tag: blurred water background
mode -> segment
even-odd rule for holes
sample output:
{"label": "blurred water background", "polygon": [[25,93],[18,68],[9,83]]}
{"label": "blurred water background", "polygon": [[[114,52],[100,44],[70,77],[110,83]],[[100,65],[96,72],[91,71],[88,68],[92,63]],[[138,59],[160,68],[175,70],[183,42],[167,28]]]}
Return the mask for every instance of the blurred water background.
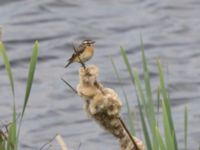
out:
{"label": "blurred water background", "polygon": [[[179,144],[180,142],[183,147],[183,114],[184,106],[188,104],[189,114],[189,142],[190,150],[196,150],[200,142],[200,113],[199,109],[200,105],[200,11],[200,4],[199,0],[90,0],[42,0],[38,1],[34,0],[0,0],[0,25],[3,29],[3,39],[7,48],[13,70],[15,81],[17,105],[19,111],[22,106],[29,60],[34,41],[39,40],[40,47],[39,58],[30,100],[25,116],[22,128],[20,144],[21,149],[30,150],[38,149],[45,143],[53,137],[56,133],[60,133],[71,149],[77,149],[81,142],[81,150],[114,150],[119,149],[117,142],[112,136],[108,134],[93,121],[89,119],[83,109],[83,101],[70,90],[60,79],[62,77],[69,81],[72,85],[76,86],[78,78],[78,72],[79,64],[73,64],[67,69],[62,68],[73,51],[71,44],[73,42],[79,42],[85,38],[89,38],[96,41],[96,49],[94,57],[89,63],[96,64],[100,67],[100,80],[107,86],[115,89],[119,94],[123,102],[125,103],[124,99],[121,93],[120,85],[126,89],[132,109],[136,111],[136,98],[134,88],[130,83],[130,79],[120,54],[119,47],[123,46],[126,50],[133,66],[141,68],[140,37],[142,33],[146,55],[150,64],[151,74],[154,90],[157,86],[157,81],[156,58],[159,56],[165,68],[166,78],[171,92],[173,115],[175,122]],[[0,116],[1,124],[9,121],[11,115],[12,105],[12,98],[7,75],[1,61],[0,66]],[[113,71],[110,59],[111,56],[116,63],[123,81],[122,85],[118,81]],[[122,116],[126,121],[126,108],[124,104],[122,111]],[[140,126],[137,122],[137,129],[140,130]]]}

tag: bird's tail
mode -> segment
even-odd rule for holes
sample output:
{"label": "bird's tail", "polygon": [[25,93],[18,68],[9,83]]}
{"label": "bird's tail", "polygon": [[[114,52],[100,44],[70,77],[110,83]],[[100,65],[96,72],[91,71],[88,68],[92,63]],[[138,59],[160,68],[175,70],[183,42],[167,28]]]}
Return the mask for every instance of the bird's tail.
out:
{"label": "bird's tail", "polygon": [[73,61],[69,61],[65,66],[66,69],[72,62]]}

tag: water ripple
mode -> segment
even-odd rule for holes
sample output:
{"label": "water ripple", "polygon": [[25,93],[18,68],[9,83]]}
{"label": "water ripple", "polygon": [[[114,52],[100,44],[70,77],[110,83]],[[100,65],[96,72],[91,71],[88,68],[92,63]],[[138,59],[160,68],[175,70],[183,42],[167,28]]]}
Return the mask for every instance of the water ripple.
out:
{"label": "water ripple", "polygon": [[[165,68],[167,81],[171,94],[173,108],[172,108],[178,131],[179,141],[182,141],[182,113],[185,105],[190,106],[190,120],[192,127],[189,131],[189,143],[193,143],[191,149],[198,149],[193,145],[198,145],[197,137],[199,137],[199,130],[198,125],[200,122],[198,108],[200,104],[200,82],[199,78],[200,74],[199,65],[200,54],[199,50],[200,46],[200,40],[199,35],[200,31],[199,8],[199,0],[168,1],[128,0],[100,0],[71,1],[67,0],[47,0],[37,1],[31,0],[11,1],[0,0],[0,24],[3,28],[3,37],[8,53],[16,82],[17,100],[23,99],[24,95],[23,86],[25,87],[27,68],[30,58],[30,51],[35,40],[38,40],[40,44],[39,57],[36,75],[28,109],[24,123],[21,139],[22,142],[20,146],[23,149],[32,150],[37,148],[52,136],[59,132],[72,141],[77,140],[83,142],[82,150],[92,150],[98,147],[104,149],[108,147],[112,150],[116,149],[115,141],[93,122],[88,118],[82,107],[83,101],[68,88],[60,79],[61,76],[66,79],[75,87],[78,81],[78,70],[79,64],[74,64],[65,70],[63,66],[66,62],[73,52],[72,46],[72,42],[78,43],[85,38],[90,38],[96,40],[94,57],[90,62],[94,64],[98,64],[101,70],[99,80],[106,85],[119,91],[122,85],[126,90],[127,96],[131,98],[130,103],[134,105],[132,108],[137,109],[135,93],[119,50],[121,45],[124,47],[130,60],[131,65],[138,67],[140,79],[143,79],[142,64],[140,49],[140,34],[143,38],[145,51],[150,67],[150,76],[152,80],[152,89],[155,94],[158,84],[158,76],[156,62],[156,58],[160,59]],[[7,93],[10,89],[2,62],[0,65],[0,74],[2,79],[0,86],[1,99],[10,99]],[[0,109],[6,113],[1,114],[2,119],[6,118],[10,115],[11,101],[0,101]],[[111,68],[110,56],[115,60],[123,83],[118,82]],[[21,108],[21,101],[17,102],[17,107]],[[122,108],[122,114],[126,116],[126,110]]]}

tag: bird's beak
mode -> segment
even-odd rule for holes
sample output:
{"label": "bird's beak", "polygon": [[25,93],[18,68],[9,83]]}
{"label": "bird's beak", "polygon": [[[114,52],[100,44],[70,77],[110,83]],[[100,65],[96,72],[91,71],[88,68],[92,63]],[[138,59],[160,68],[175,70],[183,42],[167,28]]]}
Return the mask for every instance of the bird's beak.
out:
{"label": "bird's beak", "polygon": [[95,42],[96,41],[91,41],[91,44],[94,44]]}

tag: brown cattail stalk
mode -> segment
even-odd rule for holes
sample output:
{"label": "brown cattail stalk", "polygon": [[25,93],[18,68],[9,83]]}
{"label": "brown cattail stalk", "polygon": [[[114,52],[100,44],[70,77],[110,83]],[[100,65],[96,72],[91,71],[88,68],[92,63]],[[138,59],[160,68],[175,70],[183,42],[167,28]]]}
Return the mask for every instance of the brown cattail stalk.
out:
{"label": "brown cattail stalk", "polygon": [[77,87],[77,91],[79,96],[83,97],[85,101],[85,110],[89,115],[91,117],[99,124],[105,129],[119,139],[121,150],[143,150],[146,148],[145,147],[141,140],[137,139],[136,137],[132,137],[128,131],[121,118],[120,117],[120,110],[122,106],[122,104],[117,94],[114,90],[109,88],[103,87],[103,85],[97,81],[97,76],[98,78],[99,71],[97,67],[93,65],[90,66],[85,68],[80,68],[79,73],[80,82],[79,83]]}

